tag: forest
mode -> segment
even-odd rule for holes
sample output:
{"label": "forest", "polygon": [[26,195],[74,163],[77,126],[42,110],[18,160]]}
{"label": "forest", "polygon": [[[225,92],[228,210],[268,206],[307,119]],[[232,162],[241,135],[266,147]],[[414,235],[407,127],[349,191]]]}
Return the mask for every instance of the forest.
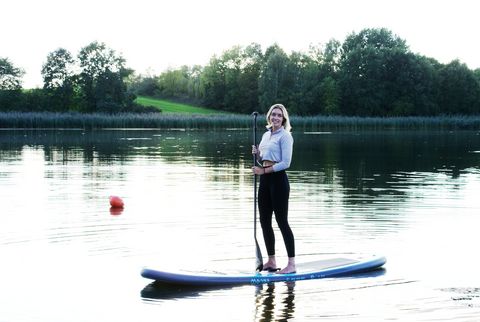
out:
{"label": "forest", "polygon": [[282,102],[293,115],[304,116],[328,115],[370,117],[463,115],[480,115],[480,69],[472,70],[458,59],[444,65],[433,59],[411,51],[405,41],[383,27],[349,34],[343,42],[332,39],[325,44],[311,45],[308,51],[287,53],[276,43],[263,50],[259,44],[253,43],[247,46],[236,46],[226,50],[220,56],[214,55],[205,66],[184,66],[163,71],[160,75],[142,75],[127,67],[125,59],[104,43],[93,42],[82,48],[76,56],[61,47],[48,54],[42,68],[43,88],[22,89],[23,70],[9,58],[0,58],[0,111],[38,112],[42,111],[55,112],[107,113],[159,111],[153,108],[143,107],[135,103],[135,98],[139,95],[195,104],[217,110],[241,114],[266,110],[271,104]]}

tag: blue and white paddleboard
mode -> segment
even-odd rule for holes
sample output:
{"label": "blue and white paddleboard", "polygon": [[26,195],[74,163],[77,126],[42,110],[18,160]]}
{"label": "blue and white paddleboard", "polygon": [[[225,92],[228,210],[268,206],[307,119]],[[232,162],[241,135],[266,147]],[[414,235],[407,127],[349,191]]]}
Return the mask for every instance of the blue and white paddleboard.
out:
{"label": "blue and white paddleboard", "polygon": [[386,263],[386,258],[381,256],[373,256],[364,258],[345,258],[347,257],[325,259],[311,262],[297,264],[297,272],[290,274],[280,274],[264,272],[240,273],[231,274],[216,272],[167,272],[158,270],[151,268],[143,268],[141,274],[145,278],[154,280],[160,282],[171,284],[195,286],[219,286],[223,285],[258,284],[277,282],[286,282],[346,276],[378,269]]}

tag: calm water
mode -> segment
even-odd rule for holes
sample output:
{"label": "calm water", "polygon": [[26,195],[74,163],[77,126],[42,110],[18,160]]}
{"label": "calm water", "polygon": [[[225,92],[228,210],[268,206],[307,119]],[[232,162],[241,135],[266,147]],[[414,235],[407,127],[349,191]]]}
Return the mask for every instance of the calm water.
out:
{"label": "calm water", "polygon": [[[291,188],[290,219],[296,238],[298,261],[349,254],[382,254],[389,259],[384,270],[352,278],[330,279],[270,285],[211,289],[178,289],[155,287],[139,275],[142,265],[154,265],[164,268],[214,269],[219,271],[254,268],[253,219],[253,182],[251,174],[250,131],[203,132],[199,131],[18,131],[2,130],[0,134],[0,253],[2,261],[0,279],[0,321],[271,321],[275,320],[318,321],[480,321],[480,261],[478,256],[480,213],[480,134],[474,132],[299,133],[295,133],[294,160],[289,173]],[[109,211],[109,195],[122,196],[126,206],[122,212]],[[277,231],[280,262],[285,264],[285,252]]]}

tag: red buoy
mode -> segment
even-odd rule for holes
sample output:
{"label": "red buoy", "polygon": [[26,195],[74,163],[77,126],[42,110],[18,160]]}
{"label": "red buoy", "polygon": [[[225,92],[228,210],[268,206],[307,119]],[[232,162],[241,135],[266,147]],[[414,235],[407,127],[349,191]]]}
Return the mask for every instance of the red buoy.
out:
{"label": "red buoy", "polygon": [[122,208],[124,207],[124,203],[122,199],[120,197],[116,196],[110,196],[109,198],[111,207],[114,208]]}

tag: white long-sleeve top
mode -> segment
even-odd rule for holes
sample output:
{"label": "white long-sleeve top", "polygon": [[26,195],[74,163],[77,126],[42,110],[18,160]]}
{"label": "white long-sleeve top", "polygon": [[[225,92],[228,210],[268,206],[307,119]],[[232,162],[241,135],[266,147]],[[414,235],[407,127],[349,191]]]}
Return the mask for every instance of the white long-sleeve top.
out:
{"label": "white long-sleeve top", "polygon": [[271,129],[264,133],[262,137],[261,141],[259,145],[259,152],[260,160],[263,161],[267,160],[272,161],[277,163],[273,167],[273,172],[284,170],[290,167],[293,151],[293,143],[294,141],[291,133],[285,130],[284,127],[282,127],[274,132],[273,133]]}

